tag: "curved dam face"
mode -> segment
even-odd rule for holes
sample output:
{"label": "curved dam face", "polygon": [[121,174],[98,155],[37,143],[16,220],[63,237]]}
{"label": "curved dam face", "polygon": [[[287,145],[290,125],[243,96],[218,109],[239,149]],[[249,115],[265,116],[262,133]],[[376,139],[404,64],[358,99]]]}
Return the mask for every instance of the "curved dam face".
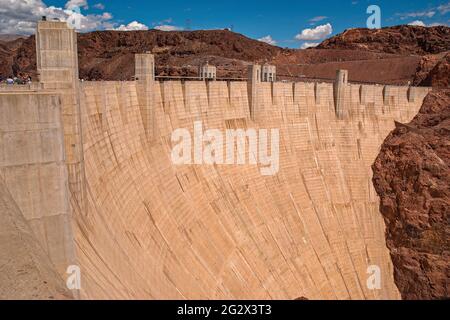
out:
{"label": "curved dam face", "polygon": [[[0,124],[2,159],[0,165],[0,177],[58,272],[65,279],[68,266],[79,266],[81,275],[80,290],[73,290],[75,297],[85,299],[294,299],[300,297],[311,299],[396,299],[401,298],[393,281],[393,268],[385,240],[385,226],[379,210],[379,199],[373,187],[371,167],[385,138],[394,127],[394,121],[409,122],[417,112],[429,89],[346,84],[282,83],[264,83],[250,77],[249,82],[155,81],[137,66],[138,82],[79,82],[70,72],[57,75],[43,72],[45,61],[41,57],[41,83],[38,90],[0,93]],[[260,164],[210,164],[175,165],[171,155],[176,142],[171,141],[174,130],[184,128],[194,137],[194,125],[200,121],[204,130],[273,129],[279,129],[279,169],[274,175],[262,175]],[[42,34],[37,44],[45,56]],[[23,180],[34,183],[35,188],[24,188]],[[28,151],[18,155],[16,148],[24,148]],[[75,64],[67,63],[63,68],[75,68]]]}
{"label": "curved dam face", "polygon": [[[388,299],[399,298],[393,279],[393,270],[384,237],[385,226],[378,209],[379,201],[371,182],[371,167],[383,140],[393,128],[394,120],[406,121],[414,116],[419,106],[408,103],[406,91],[398,92],[393,105],[384,105],[382,87],[367,87],[366,104],[359,103],[359,86],[348,86],[347,116],[341,121],[335,117],[332,85],[318,84],[320,101],[315,96],[314,84],[259,84],[257,94],[258,100],[255,120],[250,116],[246,83],[205,82],[165,82],[153,84],[156,137],[147,139],[139,108],[138,92],[134,83],[85,84],[80,88],[84,154],[87,192],[87,211],[75,215],[75,236],[79,263],[83,268],[85,297],[197,299],[292,299],[302,296],[312,299]],[[173,165],[171,158],[171,132],[179,127],[193,130],[194,122],[201,120],[204,129],[251,128],[280,128],[279,171],[275,176],[262,176],[258,165]],[[369,290],[367,285],[369,266],[380,266],[382,283],[380,290]]]}

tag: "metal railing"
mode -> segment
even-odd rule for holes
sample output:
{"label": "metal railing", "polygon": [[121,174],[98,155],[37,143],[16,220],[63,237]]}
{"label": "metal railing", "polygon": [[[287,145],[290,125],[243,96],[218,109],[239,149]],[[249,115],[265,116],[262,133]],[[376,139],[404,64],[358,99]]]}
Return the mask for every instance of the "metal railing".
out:
{"label": "metal railing", "polygon": [[165,80],[182,80],[211,81],[246,81],[249,79],[245,78],[237,78],[239,77],[233,78],[234,77],[227,78],[223,77],[218,77],[214,79],[206,79],[196,76],[198,77],[180,76],[155,76],[155,79],[164,81]]}

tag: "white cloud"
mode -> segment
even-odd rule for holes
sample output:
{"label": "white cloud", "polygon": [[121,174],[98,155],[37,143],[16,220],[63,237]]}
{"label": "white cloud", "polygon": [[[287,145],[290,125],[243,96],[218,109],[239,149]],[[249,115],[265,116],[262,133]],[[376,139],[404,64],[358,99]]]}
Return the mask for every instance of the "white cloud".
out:
{"label": "white cloud", "polygon": [[178,31],[183,30],[183,28],[171,25],[170,25],[164,24],[166,25],[158,25],[154,27],[154,29],[162,31]]}
{"label": "white cloud", "polygon": [[103,10],[105,9],[105,5],[102,3],[98,3],[93,6],[93,7],[99,10]]}
{"label": "white cloud", "polygon": [[315,47],[319,45],[321,43],[315,42],[306,42],[302,44],[300,48],[303,49],[305,49]]}
{"label": "white cloud", "polygon": [[123,24],[116,28],[114,28],[114,30],[121,31],[134,31],[143,30],[147,30],[149,29],[146,25],[141,23],[137,21],[133,21],[126,25],[123,25]]}
{"label": "white cloud", "polygon": [[396,16],[399,16],[401,20],[404,20],[410,18],[433,18],[436,14],[438,12],[442,15],[444,15],[450,12],[450,2],[445,3],[447,4],[442,4],[436,7],[433,7],[425,10],[413,12],[401,13],[396,13]]}
{"label": "white cloud", "polygon": [[420,20],[416,20],[414,21],[413,21],[409,23],[408,24],[408,25],[413,26],[420,26],[424,27],[426,26],[424,22]]}
{"label": "white cloud", "polygon": [[272,35],[268,35],[264,37],[258,39],[258,41],[264,42],[271,45],[275,45],[278,43],[270,36]]}
{"label": "white cloud", "polygon": [[427,26],[431,27],[435,27],[444,26],[448,27],[448,24],[441,22],[434,22],[432,23],[431,23]]}
{"label": "white cloud", "polygon": [[[80,31],[84,32],[101,29],[109,28],[114,25],[111,14],[106,12],[98,15],[91,14],[85,15],[80,12],[64,8],[52,6],[48,6],[41,0],[0,0],[0,29],[2,33],[11,34],[32,34],[35,32],[36,22],[46,15],[49,20],[54,19],[58,19],[62,21],[72,21],[77,20]],[[84,2],[87,6],[87,1],[77,1],[81,4]],[[72,1],[69,1],[65,4],[67,5]]]}
{"label": "white cloud", "polygon": [[65,4],[65,8],[68,9],[72,9],[77,7],[80,8],[88,9],[89,8],[87,0],[70,0]]}
{"label": "white cloud", "polygon": [[398,13],[395,15],[400,16],[400,19],[403,20],[410,18],[432,18],[436,13],[437,12],[433,9],[429,9],[431,10],[426,10],[422,11],[405,13]]}
{"label": "white cloud", "polygon": [[429,27],[444,26],[449,26],[445,23],[444,23],[434,22],[436,23],[432,23],[428,25]]}
{"label": "white cloud", "polygon": [[102,19],[107,20],[112,19],[113,17],[109,12],[105,12],[101,15]]}
{"label": "white cloud", "polygon": [[159,22],[155,23],[155,25],[160,25],[169,24],[173,22],[173,19],[172,18],[169,18],[165,19]]}
{"label": "white cloud", "polygon": [[314,23],[322,21],[328,18],[327,16],[318,16],[311,18],[309,21],[309,22]]}
{"label": "white cloud", "polygon": [[409,23],[407,24],[413,26],[430,27],[443,26],[447,26],[447,24],[443,23],[442,23],[437,22],[429,24],[428,25],[423,22],[424,21],[418,20],[416,20]]}
{"label": "white cloud", "polygon": [[301,33],[296,35],[294,39],[301,40],[318,40],[323,39],[332,34],[332,27],[330,23],[328,23],[324,25],[320,25],[314,28],[310,29],[304,29]]}
{"label": "white cloud", "polygon": [[443,4],[437,7],[437,10],[439,10],[439,12],[443,15],[449,12],[450,12],[450,2],[446,3],[448,4]]}

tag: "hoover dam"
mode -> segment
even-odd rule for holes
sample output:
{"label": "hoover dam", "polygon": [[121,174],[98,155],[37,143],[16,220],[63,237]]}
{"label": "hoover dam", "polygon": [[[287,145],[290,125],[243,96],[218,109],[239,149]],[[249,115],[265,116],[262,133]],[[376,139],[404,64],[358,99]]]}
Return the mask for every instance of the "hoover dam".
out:
{"label": "hoover dam", "polygon": [[[151,299],[327,299],[401,299],[394,281],[393,267],[385,239],[385,224],[379,210],[380,202],[372,183],[372,166],[384,140],[397,122],[407,123],[416,115],[430,88],[348,83],[346,71],[338,71],[335,83],[307,82],[264,82],[259,76],[261,66],[250,66],[247,81],[158,81],[154,75],[154,57],[148,53],[135,54],[136,80],[124,82],[79,81],[76,33],[63,22],[39,21],[36,37],[38,84],[0,87],[0,298]],[[279,129],[279,171],[273,176],[262,175],[258,164],[232,165],[175,165],[172,161],[172,132],[178,128],[193,130],[195,121],[201,121],[205,129]],[[70,291],[65,287],[74,266],[80,270],[80,286]],[[372,270],[380,270],[380,287],[367,286]]]}

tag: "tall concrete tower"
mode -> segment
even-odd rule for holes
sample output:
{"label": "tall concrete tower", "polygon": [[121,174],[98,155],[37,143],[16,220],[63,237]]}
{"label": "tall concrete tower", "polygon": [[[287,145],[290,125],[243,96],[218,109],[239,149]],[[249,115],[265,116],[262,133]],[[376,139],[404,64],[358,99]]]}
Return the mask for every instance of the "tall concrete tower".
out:
{"label": "tall concrete tower", "polygon": [[343,119],[345,115],[345,109],[344,111],[345,103],[345,91],[346,87],[348,84],[348,71],[346,70],[337,70],[336,74],[336,78],[334,86],[334,91],[335,109],[336,115],[338,119]]}
{"label": "tall concrete tower", "polygon": [[155,71],[155,59],[153,54],[147,53],[143,54],[135,54],[135,78],[137,82],[137,88],[139,100],[141,116],[147,138],[147,140],[152,140],[155,136],[156,132],[155,123],[154,97]]}
{"label": "tall concrete tower", "polygon": [[83,163],[83,151],[81,125],[79,93],[77,38],[75,30],[69,26],[66,22],[42,20],[37,23],[36,42],[37,68],[40,85],[43,89],[51,90],[56,88],[60,92],[62,109],[62,114],[64,122],[64,137],[66,149],[66,160],[68,168],[69,180],[72,195],[77,198],[78,203],[82,203],[84,198],[83,185],[84,174]]}
{"label": "tall concrete tower", "polygon": [[[65,275],[68,269],[77,264],[75,249],[72,239],[72,220],[74,214],[81,214],[86,211],[86,191],[81,122],[78,70],[77,36],[75,30],[65,22],[55,21],[48,21],[44,19],[37,24],[36,43],[37,68],[40,88],[57,92],[60,98],[61,116],[64,138],[65,168],[67,172],[67,180],[65,188],[61,188],[57,193],[64,193],[67,202],[71,205],[66,211],[52,217],[42,223],[52,226],[54,233],[60,235],[59,240],[54,240],[49,247],[49,255],[61,275]],[[73,294],[77,296],[77,290]]]}
{"label": "tall concrete tower", "polygon": [[211,65],[207,62],[206,64],[200,66],[199,69],[199,75],[200,79],[205,80],[215,80],[217,76],[217,69],[215,66]]}
{"label": "tall concrete tower", "polygon": [[154,81],[155,79],[155,59],[153,54],[149,53],[146,53],[142,54],[136,54],[135,57],[135,77],[137,81]]}
{"label": "tall concrete tower", "polygon": [[266,82],[275,82],[276,80],[276,66],[266,64],[262,66],[261,79],[261,81]]}
{"label": "tall concrete tower", "polygon": [[249,102],[250,114],[253,120],[255,118],[257,103],[257,94],[258,84],[261,83],[261,66],[259,65],[250,65],[248,68],[248,92]]}
{"label": "tall concrete tower", "polygon": [[69,27],[66,22],[42,20],[38,22],[36,36],[37,69],[39,81],[44,88],[51,89],[75,89],[78,82],[78,67],[77,38],[75,30]]}

